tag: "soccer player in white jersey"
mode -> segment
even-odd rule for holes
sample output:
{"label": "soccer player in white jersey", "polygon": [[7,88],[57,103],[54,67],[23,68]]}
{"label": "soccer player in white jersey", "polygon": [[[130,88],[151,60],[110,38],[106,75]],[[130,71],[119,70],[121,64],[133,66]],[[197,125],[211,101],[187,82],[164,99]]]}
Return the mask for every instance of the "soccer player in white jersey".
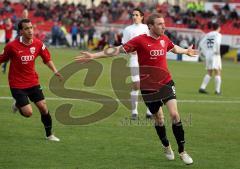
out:
{"label": "soccer player in white jersey", "polygon": [[[132,52],[134,53],[130,53],[129,65],[131,72],[132,86],[132,90],[130,94],[131,96],[132,114],[131,118],[132,120],[136,120],[138,116],[138,108],[137,110],[138,104],[138,97],[140,85],[139,68],[138,57],[136,52]],[[144,34],[149,34],[149,30],[146,24],[143,24],[144,18],[144,14],[139,8],[135,8],[132,13],[133,24],[131,25],[126,27],[123,32],[122,43],[123,44],[124,44],[133,38],[139,35]],[[152,116],[151,112],[147,109],[146,116],[146,118],[151,118]]]}
{"label": "soccer player in white jersey", "polygon": [[199,93],[208,94],[208,93],[206,90],[206,88],[214,72],[215,78],[215,94],[220,95],[221,93],[221,72],[222,66],[220,50],[221,41],[222,35],[218,32],[220,32],[220,28],[219,24],[215,23],[213,25],[213,31],[210,32],[206,34],[204,38],[200,41],[199,48],[201,52],[201,54],[205,57],[206,63],[207,74],[204,77],[201,86],[200,85]]}

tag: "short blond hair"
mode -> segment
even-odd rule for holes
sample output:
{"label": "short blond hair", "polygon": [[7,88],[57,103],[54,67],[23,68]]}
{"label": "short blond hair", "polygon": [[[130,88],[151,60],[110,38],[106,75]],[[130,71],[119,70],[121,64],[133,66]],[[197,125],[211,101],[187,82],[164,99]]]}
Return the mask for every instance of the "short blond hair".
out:
{"label": "short blond hair", "polygon": [[148,27],[150,25],[154,25],[154,20],[157,18],[164,18],[162,14],[157,13],[153,13],[155,14],[152,14],[148,17],[147,22]]}

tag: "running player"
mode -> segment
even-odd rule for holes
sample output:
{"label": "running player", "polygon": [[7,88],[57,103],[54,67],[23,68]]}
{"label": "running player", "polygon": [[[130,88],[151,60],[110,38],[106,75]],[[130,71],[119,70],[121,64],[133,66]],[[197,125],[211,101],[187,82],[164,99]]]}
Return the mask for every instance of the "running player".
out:
{"label": "running player", "polygon": [[52,130],[52,119],[46,104],[42,90],[42,89],[39,83],[38,75],[35,70],[35,59],[40,55],[43,61],[54,73],[58,77],[62,80],[62,76],[58,72],[54,64],[51,60],[50,54],[48,50],[44,44],[39,40],[33,37],[33,27],[31,21],[28,19],[24,19],[19,22],[18,27],[21,36],[13,41],[8,43],[5,47],[3,54],[0,55],[0,64],[9,60],[10,60],[10,65],[8,79],[10,88],[12,95],[16,102],[13,106],[14,111],[19,110],[20,114],[25,117],[30,117],[32,114],[32,107],[29,102],[29,98],[32,102],[34,102],[38,109],[41,114],[41,120],[45,128],[46,135],[46,139],[52,141],[61,141],[57,137],[53,135]]}

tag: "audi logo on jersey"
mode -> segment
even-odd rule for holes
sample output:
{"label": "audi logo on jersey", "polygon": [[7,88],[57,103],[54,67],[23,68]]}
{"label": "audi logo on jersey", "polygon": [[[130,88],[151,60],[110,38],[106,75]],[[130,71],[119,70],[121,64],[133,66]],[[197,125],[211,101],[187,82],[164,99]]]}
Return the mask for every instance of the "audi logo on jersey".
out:
{"label": "audi logo on jersey", "polygon": [[163,56],[164,54],[164,50],[162,49],[160,50],[150,50],[150,56],[156,56],[154,57],[159,56]]}
{"label": "audi logo on jersey", "polygon": [[28,55],[24,56],[21,56],[21,61],[23,62],[27,62],[35,60],[34,59],[34,55]]}

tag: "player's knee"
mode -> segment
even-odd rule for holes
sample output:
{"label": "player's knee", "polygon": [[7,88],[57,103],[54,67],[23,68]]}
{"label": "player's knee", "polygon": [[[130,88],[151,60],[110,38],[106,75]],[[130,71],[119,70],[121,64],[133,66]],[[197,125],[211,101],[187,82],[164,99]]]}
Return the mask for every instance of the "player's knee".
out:
{"label": "player's knee", "polygon": [[33,111],[30,110],[22,112],[23,116],[27,118],[31,117],[32,116],[32,112]]}
{"label": "player's knee", "polygon": [[164,124],[164,117],[160,117],[162,118],[157,119],[157,121],[156,121],[159,126],[163,126]]}
{"label": "player's knee", "polygon": [[163,126],[164,124],[164,116],[161,115],[157,113],[158,114],[154,114],[155,124],[160,125],[158,126]]}
{"label": "player's knee", "polygon": [[171,113],[171,118],[173,122],[178,122],[180,119],[178,112],[173,112],[175,113]]}

